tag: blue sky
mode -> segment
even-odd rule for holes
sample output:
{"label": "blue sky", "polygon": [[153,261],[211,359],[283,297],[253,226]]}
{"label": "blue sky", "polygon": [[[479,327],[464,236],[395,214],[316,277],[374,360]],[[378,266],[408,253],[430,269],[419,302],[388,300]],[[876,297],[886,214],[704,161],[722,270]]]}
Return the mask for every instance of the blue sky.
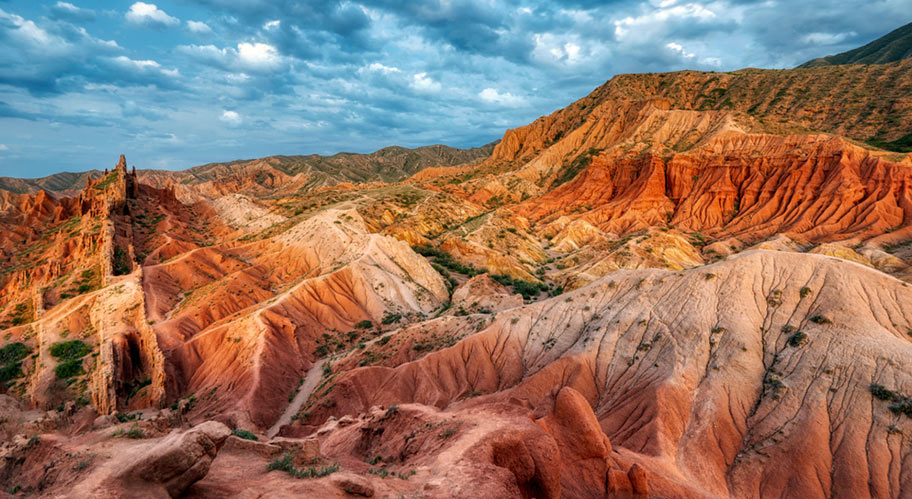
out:
{"label": "blue sky", "polygon": [[912,0],[860,1],[719,0],[707,2],[679,0],[560,1],[528,0],[332,1],[190,0],[135,2],[0,0],[0,176],[36,177],[56,172],[111,167],[121,152],[139,168],[179,169],[204,163],[279,154],[367,152],[389,145],[417,146],[438,143],[461,147],[478,146],[499,138],[505,129],[522,125],[582,97],[615,74],[689,69],[730,70],[745,67],[789,68],[811,58],[839,52],[864,44],[912,20]]}

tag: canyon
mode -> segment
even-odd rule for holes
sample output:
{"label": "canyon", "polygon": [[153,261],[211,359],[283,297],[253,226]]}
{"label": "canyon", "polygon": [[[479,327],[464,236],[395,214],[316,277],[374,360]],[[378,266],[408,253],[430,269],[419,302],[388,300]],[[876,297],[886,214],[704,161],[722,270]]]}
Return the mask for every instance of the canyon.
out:
{"label": "canyon", "polygon": [[0,477],[7,495],[57,496],[311,497],[903,497],[912,486],[912,364],[912,155],[902,145],[912,131],[912,59],[877,65],[825,65],[797,69],[619,75],[564,109],[507,132],[498,143],[474,150],[431,149],[416,155],[398,147],[361,158],[272,157],[169,172],[131,169],[123,155],[112,169],[34,181],[6,180],[0,193],[0,435]]}

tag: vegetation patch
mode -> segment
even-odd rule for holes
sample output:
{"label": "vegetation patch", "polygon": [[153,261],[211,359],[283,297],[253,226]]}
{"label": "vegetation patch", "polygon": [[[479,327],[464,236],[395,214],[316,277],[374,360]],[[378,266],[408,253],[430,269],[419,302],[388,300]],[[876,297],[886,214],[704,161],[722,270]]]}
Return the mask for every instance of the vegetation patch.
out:
{"label": "vegetation patch", "polygon": [[0,382],[6,382],[23,376],[21,361],[27,357],[31,351],[30,347],[23,343],[19,342],[13,342],[0,348]]}
{"label": "vegetation patch", "polygon": [[290,453],[275,459],[267,466],[267,471],[279,470],[284,471],[297,478],[319,478],[339,471],[339,465],[335,463],[328,465],[316,466],[311,466],[299,469],[294,467],[294,458]]}
{"label": "vegetation patch", "polygon": [[253,433],[247,430],[235,428],[232,432],[233,435],[246,440],[258,441],[258,437]]}
{"label": "vegetation patch", "polygon": [[65,379],[85,374],[82,364],[82,359],[91,352],[91,348],[80,340],[72,340],[52,344],[49,350],[50,354],[58,359],[59,363],[55,369],[55,373],[58,378]]}
{"label": "vegetation patch", "polygon": [[133,439],[141,439],[146,437],[143,430],[134,424],[128,429],[123,429],[123,428],[116,430],[112,435],[116,437],[121,437]]}
{"label": "vegetation patch", "polygon": [[80,340],[71,340],[52,344],[49,350],[52,356],[62,360],[69,360],[80,359],[91,352],[91,348],[82,341]]}
{"label": "vegetation patch", "polygon": [[894,141],[886,141],[876,138],[872,138],[867,141],[872,146],[882,149],[895,152],[906,153],[912,152],[912,134],[908,134]]}
{"label": "vegetation patch", "polygon": [[555,180],[551,187],[553,188],[563,184],[572,180],[591,163],[592,159],[600,153],[603,149],[590,148],[589,150],[579,155],[567,166],[562,169],[559,175]]}
{"label": "vegetation patch", "polygon": [[113,254],[113,263],[112,261],[114,275],[127,275],[130,271],[130,267],[129,258],[126,251],[120,247],[115,247]]}
{"label": "vegetation patch", "polygon": [[431,259],[432,262],[451,271],[473,277],[486,271],[477,269],[471,265],[463,264],[453,259],[451,255],[446,252],[430,246],[418,245],[420,246],[413,246],[413,250],[417,253]]}
{"label": "vegetation patch", "polygon": [[506,275],[497,274],[489,276],[494,280],[503,285],[512,287],[514,292],[522,295],[525,300],[529,300],[535,298],[542,292],[548,291],[548,286],[541,282],[532,283],[519,279],[514,279]]}
{"label": "vegetation patch", "polygon": [[104,190],[115,181],[116,181],[119,175],[117,170],[112,171],[106,176],[97,184],[93,186],[93,189],[100,191]]}
{"label": "vegetation patch", "polygon": [[787,342],[789,346],[794,347],[798,347],[802,345],[807,342],[807,334],[801,331],[797,331],[788,338]]}
{"label": "vegetation patch", "polygon": [[828,318],[826,316],[820,315],[816,315],[812,317],[811,316],[810,321],[816,324],[830,324],[832,321]]}
{"label": "vegetation patch", "polygon": [[903,414],[912,419],[912,398],[898,392],[888,389],[882,385],[878,384],[871,384],[870,389],[873,396],[878,399],[883,401],[892,402],[888,409],[895,414]]}

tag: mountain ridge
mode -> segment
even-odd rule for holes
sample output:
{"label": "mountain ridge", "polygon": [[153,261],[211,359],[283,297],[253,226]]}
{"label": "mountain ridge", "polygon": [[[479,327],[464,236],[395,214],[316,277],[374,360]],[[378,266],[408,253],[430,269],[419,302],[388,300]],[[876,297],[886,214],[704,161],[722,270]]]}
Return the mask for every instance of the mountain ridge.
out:
{"label": "mountain ridge", "polygon": [[[270,163],[282,173],[289,174],[299,173],[309,166],[324,174],[323,180],[327,185],[334,182],[380,180],[395,181],[406,177],[425,167],[432,166],[448,166],[472,162],[485,157],[498,141],[483,146],[463,149],[437,144],[415,148],[407,148],[399,146],[387,146],[371,153],[340,152],[330,156],[314,154],[308,155],[277,155],[251,159],[241,159],[225,162],[209,163],[180,170],[162,170],[140,169],[136,171],[144,181],[161,186],[167,184],[162,178],[173,177],[173,184],[189,184],[212,180],[211,170],[259,162]],[[0,189],[19,194],[32,193],[42,190],[73,195],[84,187],[87,179],[95,180],[104,174],[100,169],[86,172],[61,172],[38,178],[0,177]],[[343,171],[350,165],[354,171]]]}
{"label": "mountain ridge", "polygon": [[833,65],[862,64],[883,64],[897,61],[912,58],[912,23],[909,23],[861,47],[838,54],[813,59],[798,66],[798,68],[806,68]]}

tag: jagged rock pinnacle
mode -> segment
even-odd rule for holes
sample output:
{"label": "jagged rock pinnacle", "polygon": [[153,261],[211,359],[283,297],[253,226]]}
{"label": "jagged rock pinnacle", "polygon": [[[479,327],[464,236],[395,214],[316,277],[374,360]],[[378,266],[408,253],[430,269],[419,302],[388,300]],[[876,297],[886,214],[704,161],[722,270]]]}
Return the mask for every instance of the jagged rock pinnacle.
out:
{"label": "jagged rock pinnacle", "polygon": [[116,169],[126,172],[126,162],[125,157],[122,153],[120,156],[119,162],[116,166]]}

